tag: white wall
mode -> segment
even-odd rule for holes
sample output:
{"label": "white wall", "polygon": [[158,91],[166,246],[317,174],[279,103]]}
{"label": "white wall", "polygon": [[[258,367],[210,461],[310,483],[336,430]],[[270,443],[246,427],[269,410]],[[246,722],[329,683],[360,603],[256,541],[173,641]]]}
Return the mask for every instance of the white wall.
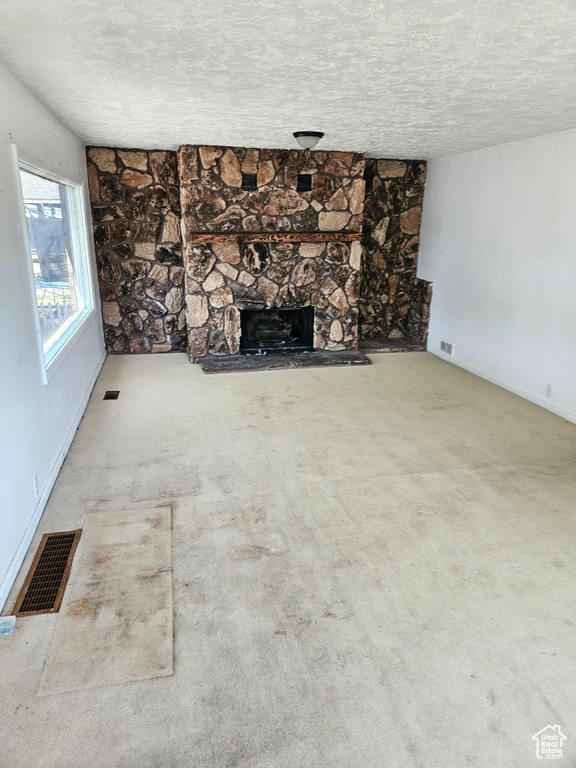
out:
{"label": "white wall", "polygon": [[[70,346],[46,385],[42,381],[40,360],[35,321],[35,300],[29,274],[29,255],[21,215],[17,173],[15,167],[12,144],[62,172],[65,177],[87,181],[84,144],[61,124],[53,114],[0,64],[0,275],[0,327],[2,364],[0,372],[0,607],[3,605],[34,531],[104,358],[104,350],[99,306]],[[33,477],[39,475],[40,494],[35,498]],[[95,271],[93,254],[91,254],[93,275]]]}
{"label": "white wall", "polygon": [[[576,129],[429,161],[425,198],[418,275],[434,283],[428,350],[527,398],[571,420],[576,421]],[[454,358],[445,357],[439,349],[441,339],[455,344]],[[551,396],[546,396],[546,386],[551,385]]]}

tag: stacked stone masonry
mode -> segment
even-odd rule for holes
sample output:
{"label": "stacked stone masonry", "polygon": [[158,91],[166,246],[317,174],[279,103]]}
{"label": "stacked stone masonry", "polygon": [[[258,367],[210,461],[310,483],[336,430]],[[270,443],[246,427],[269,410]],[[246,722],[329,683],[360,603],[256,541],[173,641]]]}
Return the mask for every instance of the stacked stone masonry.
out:
{"label": "stacked stone masonry", "polygon": [[[357,297],[361,264],[361,244],[339,242],[317,243],[305,242],[306,232],[361,232],[364,195],[364,157],[359,154],[183,146],[178,152],[186,275],[187,322],[189,331],[189,354],[193,360],[203,356],[237,354],[240,342],[240,309],[315,306],[314,347],[318,349],[355,349],[358,343]],[[193,235],[204,231],[215,233],[240,232],[281,232],[302,233],[302,242],[280,243],[254,242],[243,244],[229,243],[197,244]],[[257,173],[258,189],[251,191],[241,189],[242,173]],[[298,174],[312,174],[312,189],[308,192],[297,192]]]}
{"label": "stacked stone masonry", "polygon": [[431,284],[416,277],[420,225],[426,172],[425,162],[369,159],[366,163],[366,195],[364,209],[363,238],[363,268],[359,299],[360,333],[363,338],[409,338],[422,342],[426,342],[431,294]]}
{"label": "stacked stone masonry", "polygon": [[[106,343],[109,352],[161,352],[187,349],[194,361],[205,355],[229,355],[240,351],[240,309],[309,306],[315,307],[314,346],[319,349],[356,349],[360,330],[364,335],[425,336],[430,287],[415,276],[425,164],[413,162],[365,160],[362,154],[191,146],[185,145],[178,152],[88,148],[88,171]],[[364,250],[360,242],[309,242],[320,234],[329,238],[363,238]],[[312,189],[306,193],[297,190],[298,174],[312,175]],[[257,190],[242,189],[242,173],[257,175]],[[218,237],[228,238],[236,232],[252,242],[218,242]],[[262,242],[287,234],[293,242]],[[214,234],[216,242],[198,243],[198,237]],[[369,185],[365,205],[365,177]]]}
{"label": "stacked stone masonry", "polygon": [[139,353],[184,350],[186,346],[186,323],[184,305],[184,279],[180,227],[180,197],[176,153],[165,151],[118,150],[94,147],[88,149],[88,175],[106,346],[108,352],[126,352]]}

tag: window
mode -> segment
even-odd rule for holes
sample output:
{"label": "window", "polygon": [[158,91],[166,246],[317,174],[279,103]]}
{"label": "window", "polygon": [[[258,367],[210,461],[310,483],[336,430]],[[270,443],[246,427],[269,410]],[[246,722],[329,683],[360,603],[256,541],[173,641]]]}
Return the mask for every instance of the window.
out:
{"label": "window", "polygon": [[20,175],[30,254],[31,258],[40,337],[46,366],[50,363],[79,327],[92,308],[81,186],[46,175],[36,169],[20,163]]}

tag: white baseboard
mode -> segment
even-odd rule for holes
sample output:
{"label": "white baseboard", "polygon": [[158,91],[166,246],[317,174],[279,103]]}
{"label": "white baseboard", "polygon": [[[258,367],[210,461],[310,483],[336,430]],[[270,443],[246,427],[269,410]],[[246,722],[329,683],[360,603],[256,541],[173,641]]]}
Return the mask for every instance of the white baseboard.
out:
{"label": "white baseboard", "polygon": [[519,396],[545,409],[566,420],[576,424],[576,415],[561,408],[548,401],[509,383],[490,376],[483,372],[473,367],[455,360],[451,357],[444,354],[439,350],[428,349],[427,351],[445,361],[463,369],[477,376]]}
{"label": "white baseboard", "polygon": [[104,352],[92,376],[80,406],[76,414],[63,446],[57,457],[52,469],[39,497],[35,510],[25,530],[9,566],[0,583],[0,611],[2,611],[37,528],[52,490],[86,408],[92,391],[106,357],[106,353]]}

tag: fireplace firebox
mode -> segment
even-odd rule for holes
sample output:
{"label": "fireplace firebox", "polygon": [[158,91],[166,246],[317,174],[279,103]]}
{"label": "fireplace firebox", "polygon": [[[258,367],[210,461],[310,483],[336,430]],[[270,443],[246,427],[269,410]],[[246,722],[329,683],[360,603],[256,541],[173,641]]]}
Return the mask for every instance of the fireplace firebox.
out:
{"label": "fireplace firebox", "polygon": [[314,311],[313,307],[301,307],[303,308],[241,310],[241,329],[240,350],[241,354],[272,354],[307,351],[313,351],[313,325]]}

